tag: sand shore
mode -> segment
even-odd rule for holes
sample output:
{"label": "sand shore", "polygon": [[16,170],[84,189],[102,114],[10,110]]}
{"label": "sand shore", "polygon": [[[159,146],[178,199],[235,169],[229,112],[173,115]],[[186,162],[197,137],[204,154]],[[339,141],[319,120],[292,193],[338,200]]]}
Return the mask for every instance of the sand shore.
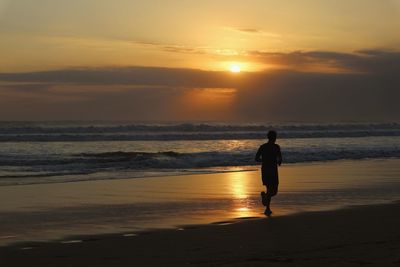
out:
{"label": "sand shore", "polygon": [[[260,202],[260,191],[264,189],[261,184],[259,170],[258,171],[234,172],[131,179],[104,180],[80,182],[7,186],[0,186],[0,246],[21,242],[58,240],[67,236],[84,235],[97,235],[113,233],[140,232],[155,229],[175,228],[180,225],[205,224],[237,218],[263,216],[264,209]],[[336,209],[347,205],[366,205],[391,202],[399,199],[400,185],[399,179],[400,167],[400,159],[381,160],[337,161],[324,163],[290,164],[282,166],[280,170],[281,179],[279,195],[273,199],[273,207],[276,217],[300,212]]]}
{"label": "sand shore", "polygon": [[[195,265],[218,266],[324,266],[400,266],[400,202],[391,204],[354,207],[340,210],[304,213],[293,215],[259,219],[251,219],[231,224],[225,223],[205,225],[174,230],[163,230],[143,233],[131,236],[109,235],[75,238],[62,242],[22,244],[0,248],[0,257],[2,265],[7,266],[187,266]],[[72,242],[79,238],[81,242]]]}

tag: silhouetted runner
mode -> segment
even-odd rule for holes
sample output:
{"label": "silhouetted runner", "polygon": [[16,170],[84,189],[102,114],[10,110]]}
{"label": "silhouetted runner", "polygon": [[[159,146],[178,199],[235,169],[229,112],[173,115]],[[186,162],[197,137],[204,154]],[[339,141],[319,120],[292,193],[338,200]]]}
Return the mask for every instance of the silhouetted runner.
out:
{"label": "silhouetted runner", "polygon": [[266,192],[261,192],[262,202],[266,209],[264,214],[268,216],[272,214],[270,207],[271,198],[278,193],[279,178],[278,177],[278,165],[280,166],[282,162],[281,150],[279,145],[275,144],[277,136],[277,133],[274,131],[269,131],[267,136],[268,138],[268,142],[260,146],[257,152],[255,159],[258,162],[262,162],[262,166],[261,170],[263,186],[264,184],[266,187]]}

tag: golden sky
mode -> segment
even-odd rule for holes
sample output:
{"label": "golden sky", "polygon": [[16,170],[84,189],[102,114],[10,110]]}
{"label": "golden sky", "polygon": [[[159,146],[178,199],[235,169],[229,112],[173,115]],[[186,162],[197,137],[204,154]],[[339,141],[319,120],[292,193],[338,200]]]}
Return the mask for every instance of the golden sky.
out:
{"label": "golden sky", "polygon": [[397,102],[400,97],[400,0],[215,0],[0,0],[0,120],[84,120],[221,121],[400,121],[400,107]]}
{"label": "golden sky", "polygon": [[193,68],[207,70],[227,70],[234,64],[240,65],[242,70],[255,71],[278,67],[280,62],[264,62],[256,53],[289,53],[295,51],[331,51],[351,53],[361,49],[397,49],[400,44],[400,0],[351,0],[347,1],[293,0],[278,1],[260,0],[237,1],[233,0],[204,0],[200,1],[186,0],[148,0],[144,1],[126,0],[0,0],[0,52],[1,59],[0,72],[7,72],[58,69],[68,67],[121,66],[151,66]]}

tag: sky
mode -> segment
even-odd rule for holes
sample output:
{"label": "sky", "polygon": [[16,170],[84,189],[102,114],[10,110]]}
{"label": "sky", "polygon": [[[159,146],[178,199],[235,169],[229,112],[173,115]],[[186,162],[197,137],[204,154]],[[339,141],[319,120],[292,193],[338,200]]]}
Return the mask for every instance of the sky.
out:
{"label": "sky", "polygon": [[230,1],[156,0],[139,1],[135,0],[0,0],[0,120],[119,120],[142,121],[223,121],[250,122],[293,121],[316,122],[365,121],[400,121],[400,108],[396,101],[400,96],[400,0],[350,0],[346,1],[294,0],[271,1],[267,0]]}

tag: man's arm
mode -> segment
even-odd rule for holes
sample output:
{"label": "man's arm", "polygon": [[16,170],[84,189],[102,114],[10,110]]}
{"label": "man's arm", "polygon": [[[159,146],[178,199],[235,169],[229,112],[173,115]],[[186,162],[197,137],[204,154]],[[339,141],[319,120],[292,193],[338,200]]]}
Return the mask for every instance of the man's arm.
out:
{"label": "man's arm", "polygon": [[261,156],[262,154],[261,155],[262,146],[260,146],[256,154],[255,159],[256,162],[262,162]]}
{"label": "man's arm", "polygon": [[277,158],[277,162],[279,166],[282,164],[282,156],[280,147],[278,144],[278,151]]}

